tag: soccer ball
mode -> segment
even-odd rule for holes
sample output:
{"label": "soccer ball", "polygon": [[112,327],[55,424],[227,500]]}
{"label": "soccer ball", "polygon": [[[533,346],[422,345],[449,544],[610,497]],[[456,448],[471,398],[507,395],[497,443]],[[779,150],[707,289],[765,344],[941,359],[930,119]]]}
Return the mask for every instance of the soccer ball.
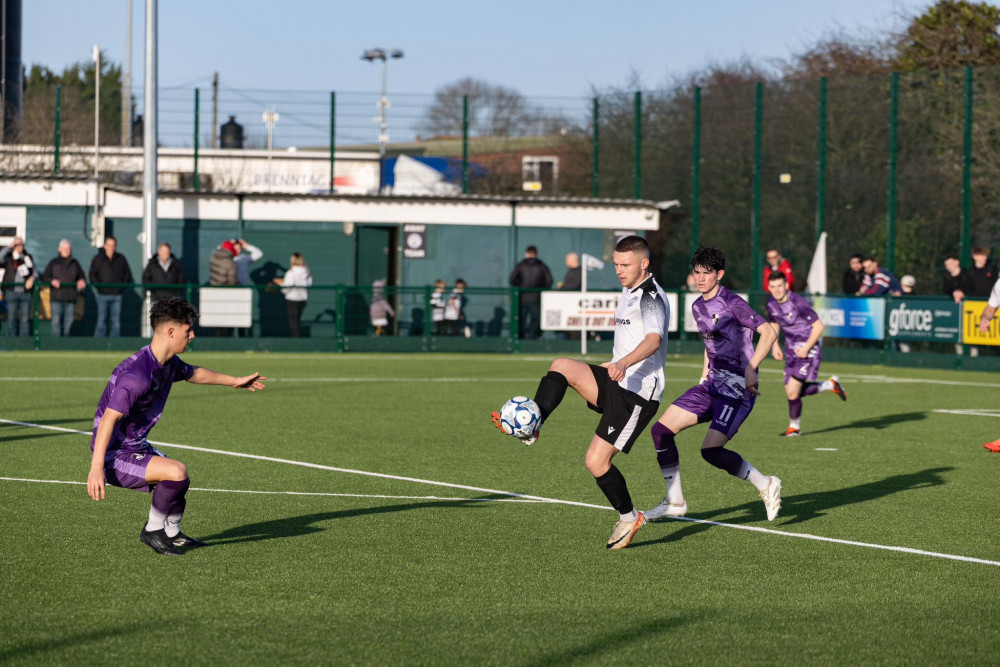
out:
{"label": "soccer ball", "polygon": [[533,435],[541,420],[540,410],[534,401],[524,396],[515,396],[507,401],[500,410],[501,427],[504,432],[517,438],[525,438]]}

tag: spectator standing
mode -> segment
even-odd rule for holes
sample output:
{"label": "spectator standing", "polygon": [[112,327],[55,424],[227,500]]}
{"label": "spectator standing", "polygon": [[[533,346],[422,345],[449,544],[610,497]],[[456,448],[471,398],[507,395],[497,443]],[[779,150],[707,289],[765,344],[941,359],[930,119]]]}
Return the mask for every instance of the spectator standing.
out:
{"label": "spectator standing", "polygon": [[[116,251],[117,243],[113,236],[107,236],[102,250],[98,252],[91,262],[89,273],[89,282],[100,284],[122,284],[134,282],[132,273],[125,257]],[[110,315],[110,337],[119,337],[121,326],[121,306],[124,287],[97,287],[98,320],[95,330],[95,337],[103,337],[108,334],[107,319]]]}
{"label": "spectator standing", "polygon": [[395,316],[394,310],[384,295],[384,289],[387,281],[382,280],[375,280],[373,284],[372,302],[369,308],[371,324],[375,329],[374,336],[381,336],[387,333],[387,329],[389,325],[389,318]]}
{"label": "spectator standing", "polygon": [[434,288],[431,295],[429,304],[431,311],[433,334],[438,336],[442,335],[446,335],[445,314],[446,306],[446,300],[445,293],[446,285],[445,281],[441,279],[437,279],[434,283]]}
{"label": "spectator standing", "polygon": [[900,296],[902,292],[902,287],[898,279],[889,271],[880,267],[874,257],[867,256],[862,259],[862,264],[865,275],[863,280],[861,289],[857,292],[857,296],[876,296],[888,294],[892,296]]}
{"label": "spectator standing", "polygon": [[289,325],[291,336],[297,338],[301,337],[301,318],[308,299],[308,289],[313,283],[311,274],[302,254],[296,252],[291,255],[290,262],[290,269],[285,273],[283,278],[275,278],[272,282],[282,286],[282,291],[285,297],[287,306]]}
{"label": "spectator standing", "polygon": [[541,296],[537,289],[546,289],[552,286],[553,280],[549,269],[546,264],[537,258],[537,248],[533,246],[528,246],[525,251],[525,259],[518,263],[510,275],[509,282],[511,286],[522,288],[519,299],[520,335],[521,339],[540,338],[540,332]]}
{"label": "spectator standing", "polygon": [[257,261],[263,257],[263,252],[257,247],[248,243],[245,239],[239,239],[232,242],[237,251],[234,257],[237,269],[237,284],[245,286],[253,285],[249,275],[249,270],[250,264]]}
{"label": "spectator standing", "polygon": [[792,266],[789,261],[782,256],[779,250],[775,248],[767,249],[765,256],[766,264],[763,271],[762,285],[767,288],[772,271],[779,271],[785,275],[788,291],[794,291],[794,278]]}
{"label": "spectator standing", "polygon": [[[159,245],[156,255],[150,259],[142,274],[142,282],[147,284],[166,285],[174,284],[181,285],[187,282],[183,268],[177,258],[173,255],[171,247],[168,243],[164,242]],[[154,288],[150,292],[152,302],[171,296],[183,297],[182,289]]]}
{"label": "spectator standing", "polygon": [[52,336],[68,336],[74,319],[75,307],[78,296],[86,287],[85,274],[80,264],[72,255],[72,245],[67,239],[61,239],[58,249],[58,255],[49,262],[42,274],[42,280],[50,283],[50,302],[52,314],[51,330]]}
{"label": "spectator standing", "polygon": [[10,246],[0,251],[0,266],[3,270],[3,297],[8,306],[7,337],[17,336],[16,328],[19,322],[21,336],[30,336],[29,317],[31,307],[34,283],[38,275],[37,267],[32,256],[25,251],[24,239],[15,236]]}
{"label": "spectator standing", "polygon": [[[444,315],[445,329],[448,335],[458,335],[460,331],[465,330],[465,325],[466,321],[464,309],[467,302],[467,298],[464,293],[466,286],[466,282],[460,278],[456,280],[455,285],[447,300]],[[471,332],[466,330],[465,333],[467,337],[471,336]]]}
{"label": "spectator standing", "polygon": [[[211,255],[209,261],[209,284],[213,286],[237,285],[237,265],[234,258],[240,253],[236,241],[226,240]],[[216,337],[227,336],[232,336],[234,329],[230,327],[216,327],[214,333]]]}
{"label": "spectator standing", "polygon": [[862,263],[863,256],[859,254],[855,254],[850,257],[848,269],[844,273],[842,279],[842,294],[856,295],[861,289],[865,274]]}
{"label": "spectator standing", "polygon": [[565,262],[567,269],[562,282],[559,283],[558,289],[562,291],[579,291],[582,287],[582,272],[579,253],[571,252],[566,255]]}
{"label": "spectator standing", "polygon": [[967,294],[971,295],[972,287],[971,277],[967,271],[961,267],[960,261],[957,256],[952,254],[946,257],[944,261],[945,273],[943,281],[943,294],[952,297],[955,303],[961,303]]}
{"label": "spectator standing", "polygon": [[901,277],[900,282],[903,296],[912,295],[916,295],[915,285],[917,284],[914,276],[908,274]]}
{"label": "spectator standing", "polygon": [[998,266],[989,260],[989,249],[981,246],[977,246],[972,249],[973,266],[969,270],[972,288],[969,295],[978,298],[988,298],[998,278]]}

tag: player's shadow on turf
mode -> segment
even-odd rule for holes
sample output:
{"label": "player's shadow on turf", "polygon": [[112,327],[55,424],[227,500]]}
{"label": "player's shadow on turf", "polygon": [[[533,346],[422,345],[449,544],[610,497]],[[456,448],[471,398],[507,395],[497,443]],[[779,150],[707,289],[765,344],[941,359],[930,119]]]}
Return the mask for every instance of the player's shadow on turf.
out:
{"label": "player's shadow on turf", "polygon": [[704,619],[704,613],[696,613],[688,616],[669,616],[637,625],[628,624],[623,628],[618,628],[598,634],[594,633],[589,641],[577,647],[566,647],[529,661],[528,665],[542,665],[546,666],[572,664],[585,659],[593,660],[605,656],[611,663],[617,652],[628,648],[637,640],[641,640],[653,635],[662,635]]}
{"label": "player's shadow on turf", "polygon": [[431,501],[373,507],[367,507],[329,512],[324,512],[248,524],[228,529],[216,534],[198,538],[212,546],[217,546],[282,538],[295,537],[323,531],[328,527],[319,524],[328,521],[427,508],[464,508],[486,504],[482,501],[501,496],[486,496],[476,499],[471,499]]}
{"label": "player's shadow on turf", "polygon": [[927,412],[909,412],[903,413],[893,414],[864,419],[842,424],[823,429],[809,431],[804,435],[813,435],[847,429],[869,428],[879,430],[901,423],[924,420],[927,416]]}
{"label": "player's shadow on turf", "polygon": [[159,623],[154,623],[150,621],[143,621],[120,626],[100,629],[66,635],[55,638],[30,641],[5,649],[0,650],[0,663],[4,663],[10,660],[28,658],[39,658],[46,652],[52,651],[129,635],[139,635],[160,627]]}
{"label": "player's shadow on turf", "polygon": [[[896,493],[943,485],[942,473],[952,471],[954,467],[939,467],[908,474],[896,475],[880,480],[842,489],[795,495],[783,496],[781,510],[774,525],[783,527],[808,521],[825,515],[827,511],[839,507],[876,500]],[[716,521],[737,525],[754,522],[767,525],[764,504],[758,500],[740,505],[711,511],[688,514],[688,518]],[[686,522],[684,527],[659,539],[649,542],[633,543],[633,547],[676,541],[711,528],[710,524]]]}

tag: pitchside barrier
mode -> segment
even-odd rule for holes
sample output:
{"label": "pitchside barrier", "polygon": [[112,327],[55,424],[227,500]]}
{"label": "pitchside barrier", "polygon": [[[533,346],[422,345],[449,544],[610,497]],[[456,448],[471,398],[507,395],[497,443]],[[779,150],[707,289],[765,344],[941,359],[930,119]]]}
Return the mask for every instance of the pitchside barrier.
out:
{"label": "pitchside barrier", "polygon": [[[571,292],[472,287],[456,294],[450,285],[439,299],[431,286],[383,288],[324,285],[311,285],[301,321],[300,338],[292,338],[286,299],[279,285],[232,286],[128,284],[91,284],[76,296],[74,318],[69,337],[52,336],[49,284],[37,281],[31,292],[29,336],[10,338],[6,301],[0,301],[0,349],[134,349],[149,338],[148,311],[153,295],[168,291],[188,299],[200,312],[193,348],[232,350],[529,352],[572,354],[579,351],[581,330],[593,343],[589,353],[599,356],[609,354],[619,291]],[[987,302],[970,299],[957,304],[947,297],[861,297],[831,295],[811,297],[813,304],[824,324],[824,359],[897,365],[1000,370],[1000,322],[994,319],[987,334],[978,332],[978,321]],[[671,352],[697,354],[703,348],[690,312],[697,293],[669,290]],[[96,291],[105,288],[121,289],[121,338],[94,338],[98,311]],[[522,294],[542,292],[537,314],[542,335],[537,339],[521,340]],[[737,292],[762,314],[768,294]],[[373,303],[389,320],[378,336],[372,320]],[[433,303],[451,299],[454,307],[436,311]]]}

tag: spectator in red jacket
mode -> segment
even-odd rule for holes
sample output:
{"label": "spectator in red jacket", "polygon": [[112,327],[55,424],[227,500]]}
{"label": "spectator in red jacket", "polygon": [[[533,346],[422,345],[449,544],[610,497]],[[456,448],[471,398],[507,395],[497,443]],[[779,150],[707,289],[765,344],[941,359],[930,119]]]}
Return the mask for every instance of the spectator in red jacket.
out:
{"label": "spectator in red jacket", "polygon": [[764,266],[762,284],[766,289],[769,277],[772,271],[779,271],[785,275],[788,291],[794,291],[794,277],[792,267],[789,261],[783,257],[778,249],[772,248],[766,251],[766,266]]}

